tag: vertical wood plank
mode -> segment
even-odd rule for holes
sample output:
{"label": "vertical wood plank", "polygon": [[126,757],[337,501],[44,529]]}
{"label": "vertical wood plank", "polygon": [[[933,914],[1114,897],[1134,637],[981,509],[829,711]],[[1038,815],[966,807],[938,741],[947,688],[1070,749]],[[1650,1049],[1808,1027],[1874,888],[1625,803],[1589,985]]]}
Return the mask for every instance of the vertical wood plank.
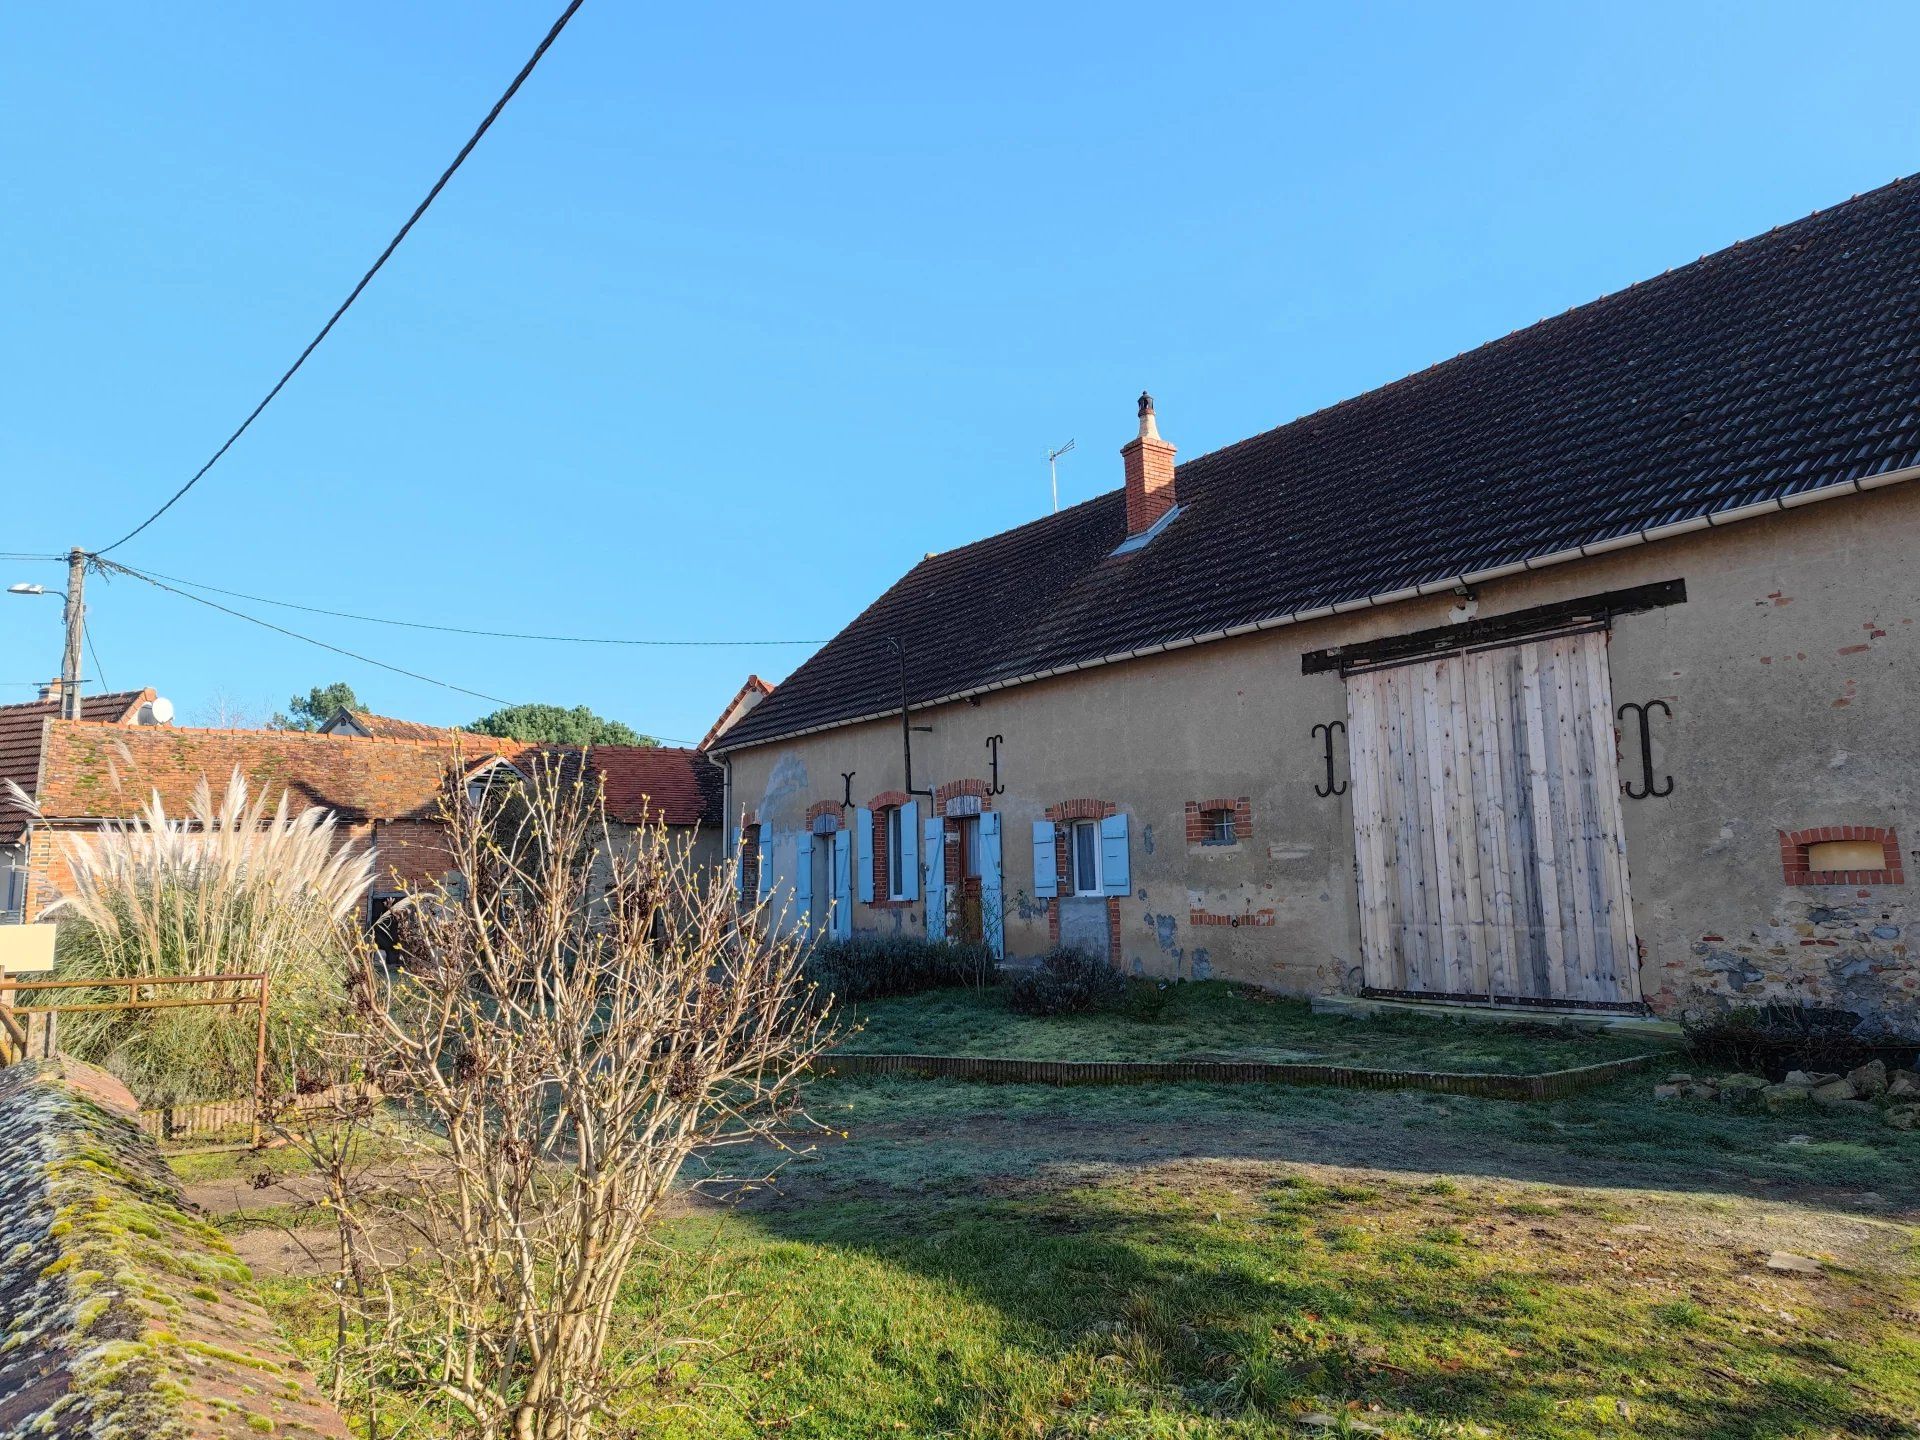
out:
{"label": "vertical wood plank", "polygon": [[1607,634],[1597,632],[1589,637],[1585,655],[1590,694],[1590,721],[1595,735],[1594,796],[1602,849],[1608,859],[1609,925],[1615,952],[1610,999],[1629,1001],[1640,999],[1638,940],[1633,919],[1618,765],[1618,735],[1610,682]]}
{"label": "vertical wood plank", "polygon": [[1526,763],[1531,800],[1532,844],[1532,866],[1538,888],[1541,945],[1545,959],[1545,977],[1550,995],[1563,993],[1566,958],[1556,851],[1553,841],[1555,818],[1550,776],[1550,751],[1547,736],[1548,715],[1543,700],[1543,687],[1536,645],[1518,646],[1525,719]]}

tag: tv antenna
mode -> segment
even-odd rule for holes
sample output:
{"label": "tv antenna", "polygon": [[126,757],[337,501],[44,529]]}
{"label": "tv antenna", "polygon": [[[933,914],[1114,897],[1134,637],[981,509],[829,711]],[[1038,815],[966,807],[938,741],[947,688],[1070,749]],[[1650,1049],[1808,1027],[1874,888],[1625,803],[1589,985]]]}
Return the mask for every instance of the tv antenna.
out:
{"label": "tv antenna", "polygon": [[1075,440],[1069,439],[1065,444],[1047,452],[1047,459],[1049,464],[1052,493],[1053,511],[1057,514],[1058,508],[1057,460],[1061,457],[1075,449]]}

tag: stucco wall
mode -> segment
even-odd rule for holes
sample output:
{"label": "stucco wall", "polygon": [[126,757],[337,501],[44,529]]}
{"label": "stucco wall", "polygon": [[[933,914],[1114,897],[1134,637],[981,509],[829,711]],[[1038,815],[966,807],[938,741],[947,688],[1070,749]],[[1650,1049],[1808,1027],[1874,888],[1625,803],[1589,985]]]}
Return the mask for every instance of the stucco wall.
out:
{"label": "stucco wall", "polygon": [[[1920,973],[1909,953],[1906,886],[1799,887],[1785,884],[1776,832],[1835,823],[1893,827],[1910,855],[1920,746],[1920,571],[1912,557],[1920,522],[1920,486],[1905,485],[1487,584],[1479,589],[1480,617],[1650,582],[1684,579],[1688,603],[1617,619],[1608,646],[1615,703],[1666,699],[1674,716],[1654,718],[1655,771],[1675,779],[1671,796],[1623,801],[1644,997],[1665,1013],[1779,996],[1846,1005],[1909,1030],[1920,1028]],[[1325,765],[1313,725],[1345,716],[1345,684],[1337,674],[1301,675],[1302,652],[1449,623],[1447,596],[1296,625],[1019,687],[914,715],[914,782],[921,788],[989,773],[988,736],[1000,736],[1008,954],[1037,954],[1048,942],[1045,906],[1032,898],[1031,825],[1052,804],[1080,797],[1110,800],[1132,817],[1132,896],[1121,906],[1123,962],[1146,975],[1231,977],[1301,994],[1357,989],[1360,981],[1350,796],[1319,797]],[[772,825],[780,896],[790,898],[798,835],[810,803],[841,798],[841,772],[852,770],[855,803],[903,784],[898,721],[869,723],[739,752],[733,758],[734,806]],[[1245,795],[1251,804],[1252,838],[1230,849],[1188,844],[1186,802]],[[858,907],[856,930],[920,929],[922,909]],[[1622,754],[1622,777],[1640,778],[1637,731]]]}

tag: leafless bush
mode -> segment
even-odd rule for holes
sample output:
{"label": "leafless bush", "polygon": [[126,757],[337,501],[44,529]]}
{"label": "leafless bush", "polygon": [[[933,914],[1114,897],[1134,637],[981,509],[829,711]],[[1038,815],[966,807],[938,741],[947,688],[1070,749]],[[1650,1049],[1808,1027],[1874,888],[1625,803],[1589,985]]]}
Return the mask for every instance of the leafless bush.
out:
{"label": "leafless bush", "polygon": [[797,1078],[825,1045],[827,1016],[802,981],[801,948],[753,915],[740,918],[729,886],[658,826],[623,842],[606,823],[599,799],[565,762],[535,762],[525,785],[495,786],[477,806],[455,785],[443,803],[454,879],[415,897],[399,912],[404,968],[387,974],[371,957],[361,964],[355,999],[360,1026],[341,1061],[428,1123],[434,1157],[412,1203],[393,1213],[412,1230],[404,1279],[366,1280],[367,1224],[342,1233],[342,1275],[380,1315],[362,1331],[378,1338],[388,1379],[408,1375],[449,1402],[473,1432],[534,1440],[586,1435],[607,1413],[622,1381],[608,1355],[622,1280],[681,1168],[696,1151],[774,1142],[793,1114]]}

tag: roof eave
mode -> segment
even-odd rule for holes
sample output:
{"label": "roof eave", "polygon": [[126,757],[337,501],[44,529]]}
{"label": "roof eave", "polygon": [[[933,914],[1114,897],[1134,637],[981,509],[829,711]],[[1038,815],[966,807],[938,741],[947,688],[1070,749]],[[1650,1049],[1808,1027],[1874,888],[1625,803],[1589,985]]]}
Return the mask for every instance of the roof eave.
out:
{"label": "roof eave", "polygon": [[[1920,477],[1920,464],[1664,525],[1528,559],[1425,582],[1420,585],[1288,613],[997,680],[907,705],[908,712],[923,711],[1041,680],[1354,611],[1382,607],[1453,590],[1456,586],[1480,584],[1705,530],[1723,528],[1742,521],[1792,511],[1818,502],[1884,488]],[[718,758],[823,732],[899,717],[898,706],[794,729],[731,746],[716,741],[710,752]]]}

